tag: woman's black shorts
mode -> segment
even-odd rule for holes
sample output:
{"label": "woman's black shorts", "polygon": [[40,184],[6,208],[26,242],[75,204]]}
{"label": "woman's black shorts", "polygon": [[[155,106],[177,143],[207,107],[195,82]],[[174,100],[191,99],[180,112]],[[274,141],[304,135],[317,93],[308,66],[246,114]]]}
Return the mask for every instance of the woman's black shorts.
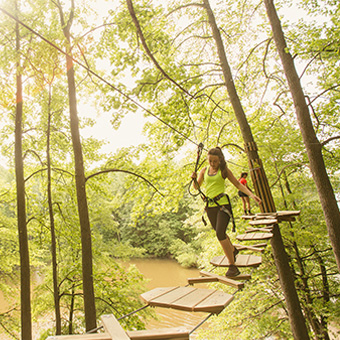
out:
{"label": "woman's black shorts", "polygon": [[247,197],[249,196],[241,191],[238,191],[239,198],[240,197]]}

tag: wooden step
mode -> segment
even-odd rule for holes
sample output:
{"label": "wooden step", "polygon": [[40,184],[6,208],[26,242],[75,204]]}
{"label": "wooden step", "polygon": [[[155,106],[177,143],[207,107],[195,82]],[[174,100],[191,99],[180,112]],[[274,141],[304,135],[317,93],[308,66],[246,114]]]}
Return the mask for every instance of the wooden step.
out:
{"label": "wooden step", "polygon": [[164,287],[156,288],[148,292],[141,294],[142,299],[151,306],[158,307],[170,308],[187,311],[198,312],[205,312],[217,314],[221,312],[233,299],[233,295],[228,294],[221,291],[191,287]]}
{"label": "wooden step", "polygon": [[127,333],[129,336],[131,340],[176,340],[189,340],[190,336],[190,332],[187,328],[180,326],[182,327],[165,328],[150,330],[128,331]]}
{"label": "wooden step", "polygon": [[257,213],[255,216],[255,220],[271,219],[275,219],[279,222],[284,221],[295,221],[295,217],[300,215],[300,212],[302,211],[276,211],[278,212],[266,213]]}
{"label": "wooden step", "polygon": [[243,234],[236,236],[236,239],[241,241],[245,241],[262,240],[269,239],[273,237],[273,234],[271,233],[265,232],[267,233],[261,233],[255,232],[257,233],[249,233]]}
{"label": "wooden step", "polygon": [[187,279],[189,284],[191,285],[199,283],[205,283],[218,282],[218,278],[216,276],[215,278],[211,277],[192,277],[194,278],[189,278]]}
{"label": "wooden step", "polygon": [[110,335],[112,340],[131,340],[131,339],[127,334],[120,324],[118,320],[115,318],[113,314],[107,314],[109,315],[105,315],[101,316],[101,320],[103,324],[105,331]]}
{"label": "wooden step", "polygon": [[248,233],[261,231],[259,232],[271,232],[273,228],[269,226],[265,227],[267,228],[258,228],[248,227],[245,232]]}
{"label": "wooden step", "polygon": [[256,226],[259,225],[273,225],[278,223],[278,219],[259,219],[261,220],[256,219],[254,220],[249,221],[249,224],[252,225]]}
{"label": "wooden step", "polygon": [[260,212],[262,213],[257,213],[256,212],[255,217],[259,219],[266,218],[275,218],[279,215],[277,214],[279,213],[275,212],[264,213]]}
{"label": "wooden step", "polygon": [[264,246],[262,243],[260,247],[255,245],[250,246],[246,245],[244,245],[234,244],[234,248],[235,247],[240,251],[245,250],[249,250],[257,252],[264,252],[264,248],[260,248],[263,247],[265,247],[267,245],[265,242]]}
{"label": "wooden step", "polygon": [[245,220],[252,220],[256,218],[256,215],[242,215],[241,218]]}
{"label": "wooden step", "polygon": [[[238,267],[256,267],[260,265],[262,261],[262,256],[238,254],[240,255],[237,255],[235,265]],[[230,265],[229,261],[226,256],[218,256],[214,258],[209,262],[213,265],[220,267],[226,267],[230,266]]]}
{"label": "wooden step", "polygon": [[300,210],[296,211],[277,211],[278,216],[299,216],[301,212]]}
{"label": "wooden step", "polygon": [[218,282],[231,286],[240,290],[245,287],[243,282],[239,282],[233,279],[223,276],[209,272],[205,271],[200,271],[200,274],[205,277],[208,278],[217,278]]}

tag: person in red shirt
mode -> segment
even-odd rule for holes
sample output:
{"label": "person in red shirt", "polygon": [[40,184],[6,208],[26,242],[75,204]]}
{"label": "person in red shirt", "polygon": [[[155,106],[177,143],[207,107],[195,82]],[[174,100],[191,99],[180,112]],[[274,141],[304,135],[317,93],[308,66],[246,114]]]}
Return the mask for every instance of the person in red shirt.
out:
{"label": "person in red shirt", "polygon": [[[238,193],[239,197],[242,199],[243,207],[243,208],[245,215],[252,215],[250,204],[249,196],[245,193],[239,190]],[[246,180],[248,173],[246,172],[242,172],[241,175],[240,179],[238,181],[243,185],[250,191],[251,191],[249,187],[247,185],[247,180]]]}

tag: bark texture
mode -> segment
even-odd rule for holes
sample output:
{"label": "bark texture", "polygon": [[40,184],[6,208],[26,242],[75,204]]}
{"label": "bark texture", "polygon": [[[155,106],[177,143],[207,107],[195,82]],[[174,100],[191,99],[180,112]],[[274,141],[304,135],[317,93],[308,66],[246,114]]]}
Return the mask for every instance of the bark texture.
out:
{"label": "bark texture", "polygon": [[274,39],[284,70],[288,83],[289,88],[293,99],[297,119],[306,149],[310,165],[310,169],[316,186],[323,211],[330,239],[339,271],[340,273],[340,213],[332,185],[328,176],[322,153],[322,146],[317,137],[314,129],[309,110],[301,84],[300,80],[295,67],[294,61],[287,47],[282,28],[273,0],[264,0],[268,17],[271,25]]}
{"label": "bark texture", "polygon": [[[26,216],[25,188],[24,171],[22,151],[22,130],[23,108],[22,81],[20,59],[17,62],[17,73],[16,80],[17,88],[16,99],[15,132],[15,169],[17,193],[17,216],[19,243],[20,259],[20,285],[21,307],[21,340],[32,340],[31,302],[30,283],[30,266]],[[17,23],[15,28],[16,36],[16,47],[17,55],[20,56],[20,37],[19,24]],[[18,13],[18,4],[16,1],[15,5]]]}

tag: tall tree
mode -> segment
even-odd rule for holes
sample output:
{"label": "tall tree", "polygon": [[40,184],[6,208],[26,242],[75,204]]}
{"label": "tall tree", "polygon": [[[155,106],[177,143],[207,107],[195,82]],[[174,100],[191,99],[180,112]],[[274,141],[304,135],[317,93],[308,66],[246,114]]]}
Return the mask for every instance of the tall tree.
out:
{"label": "tall tree", "polygon": [[[203,0],[205,9],[208,15],[209,21],[217,47],[219,57],[224,77],[224,81],[237,119],[244,139],[250,167],[254,171],[250,172],[255,176],[253,183],[260,183],[254,187],[256,191],[262,198],[265,212],[271,212],[276,211],[273,199],[262,164],[257,152],[257,147],[253,137],[234,83],[221,36],[212,10],[208,0]],[[288,258],[285,250],[280,231],[279,226],[276,224],[273,231],[274,235],[271,241],[275,262],[279,276],[282,289],[285,296],[291,328],[295,339],[309,339],[308,333],[298,296],[295,288],[293,275],[290,269]]]}
{"label": "tall tree", "polygon": [[47,187],[48,203],[48,207],[50,222],[51,244],[52,267],[53,285],[54,307],[55,311],[56,325],[56,335],[61,334],[61,322],[60,299],[58,277],[57,250],[57,243],[56,239],[55,222],[53,207],[52,190],[52,179],[51,156],[51,131],[52,117],[53,115],[51,111],[52,89],[51,84],[49,84],[48,101],[48,110],[46,138],[46,149],[47,171]]}
{"label": "tall tree", "polygon": [[298,74],[296,70],[293,58],[287,45],[279,18],[273,0],[265,0],[266,11],[270,22],[275,42],[285,73],[292,98],[294,103],[296,116],[307,152],[308,157],[313,178],[316,185],[325,218],[329,236],[335,256],[339,272],[340,272],[340,213],[334,191],[327,172],[322,153],[322,145],[318,139],[315,132],[308,107]]}
{"label": "tall tree", "polygon": [[[31,302],[30,271],[30,267],[28,241],[26,214],[25,189],[24,168],[22,150],[22,135],[23,113],[23,103],[22,72],[20,58],[21,49],[20,42],[20,32],[19,25],[17,22],[15,26],[16,38],[16,50],[17,62],[16,66],[17,70],[16,80],[17,84],[15,126],[15,166],[17,193],[17,213],[18,227],[20,258],[20,276],[21,298],[21,338],[24,340],[32,340]],[[19,10],[19,4],[17,0],[15,3],[17,17]]]}
{"label": "tall tree", "polygon": [[84,303],[86,330],[91,330],[96,328],[96,315],[95,300],[93,282],[93,272],[92,249],[91,231],[86,193],[85,180],[85,176],[82,147],[80,138],[78,114],[77,109],[76,89],[75,74],[72,56],[71,28],[73,22],[75,9],[74,0],[71,1],[71,6],[68,19],[66,20],[61,2],[57,0],[56,3],[59,11],[61,24],[66,41],[66,61],[68,85],[69,104],[70,114],[70,123],[75,166],[75,178],[77,197],[78,211],[81,231],[82,253],[83,286],[84,296]]}

